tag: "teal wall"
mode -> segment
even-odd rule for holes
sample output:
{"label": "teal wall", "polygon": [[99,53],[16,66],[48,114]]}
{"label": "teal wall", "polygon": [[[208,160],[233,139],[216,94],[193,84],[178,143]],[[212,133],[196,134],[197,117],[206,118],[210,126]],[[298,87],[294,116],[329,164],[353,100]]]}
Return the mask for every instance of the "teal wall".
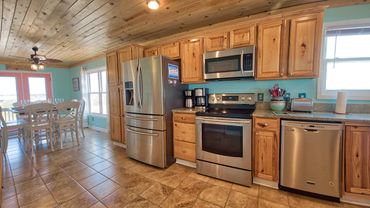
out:
{"label": "teal wall", "polygon": [[[104,57],[103,58],[91,61],[74,67],[70,68],[70,80],[72,80],[72,78],[80,78],[80,71],[81,67],[85,67],[87,71],[93,69],[104,67],[106,67],[106,61]],[[93,115],[89,115],[88,118],[88,125],[92,127],[96,127],[104,129],[107,129],[108,124],[108,120],[106,116],[103,116],[99,115],[100,116]],[[81,92],[73,92],[72,90],[70,91],[72,99],[81,99]]]}
{"label": "teal wall", "polygon": [[[189,85],[189,88],[192,89],[200,87],[204,87],[209,88],[211,93],[235,92],[253,92],[264,93],[264,100],[269,102],[270,96],[267,89],[271,88],[276,82],[281,87],[285,89],[291,93],[291,97],[298,97],[298,93],[305,93],[308,98],[317,99],[317,79],[301,79],[297,80],[284,80],[262,81],[247,80],[231,81],[212,81],[205,84],[195,84]],[[359,19],[370,18],[370,4],[365,4],[363,5],[359,5],[326,9],[324,13],[324,24],[329,23],[346,20],[352,20]],[[320,99],[316,102],[335,102],[335,99]],[[348,101],[351,103],[370,103],[370,101]]]}

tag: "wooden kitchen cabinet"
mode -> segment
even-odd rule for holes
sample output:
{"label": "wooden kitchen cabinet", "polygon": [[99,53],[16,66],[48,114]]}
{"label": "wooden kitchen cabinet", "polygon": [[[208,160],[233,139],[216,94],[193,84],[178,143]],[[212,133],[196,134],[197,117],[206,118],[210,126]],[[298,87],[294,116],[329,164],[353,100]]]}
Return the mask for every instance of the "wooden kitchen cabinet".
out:
{"label": "wooden kitchen cabinet", "polygon": [[270,118],[254,118],[254,135],[253,139],[254,163],[254,169],[253,173],[255,177],[277,182],[278,181],[279,159],[279,131],[280,133],[279,121],[278,119]]}
{"label": "wooden kitchen cabinet", "polygon": [[108,53],[106,57],[107,69],[108,81],[108,85],[117,85],[119,82],[119,73],[120,75],[118,64],[118,60],[117,53],[115,52],[111,52],[113,53]]}
{"label": "wooden kitchen cabinet", "polygon": [[234,48],[243,47],[249,45],[254,45],[256,42],[255,37],[256,39],[256,26],[254,25],[252,26],[246,27],[232,30],[230,33],[230,48]]}
{"label": "wooden kitchen cabinet", "polygon": [[370,196],[370,125],[348,125],[345,130],[346,132],[344,149],[345,155],[345,191],[349,193],[364,195],[368,197]]}
{"label": "wooden kitchen cabinet", "polygon": [[176,42],[167,44],[161,46],[160,51],[161,49],[160,54],[162,55],[172,59],[179,59],[180,57],[180,44],[179,42]]}
{"label": "wooden kitchen cabinet", "polygon": [[181,79],[182,83],[200,83],[204,82],[203,75],[203,38],[198,38],[196,39],[184,40],[181,44]]}
{"label": "wooden kitchen cabinet", "polygon": [[193,162],[196,160],[195,154],[196,150],[196,140],[195,119],[195,115],[186,113],[179,113],[175,112],[177,113],[173,113],[173,130],[174,150],[174,154],[175,158]]}
{"label": "wooden kitchen cabinet", "polygon": [[276,21],[272,21],[265,23],[260,24],[258,27],[258,34],[257,57],[257,79],[270,79],[282,77],[285,75],[286,66],[287,50],[288,50],[287,45],[286,38],[288,29],[284,20],[280,20]]}
{"label": "wooden kitchen cabinet", "polygon": [[290,30],[289,56],[288,77],[314,77],[318,76],[320,57],[321,40],[322,32],[322,13],[318,14],[308,15],[291,19]]}
{"label": "wooden kitchen cabinet", "polygon": [[206,52],[213,51],[224,50],[228,48],[229,48],[229,34],[228,32],[224,32],[224,33],[211,34],[205,37],[204,44],[205,50]]}
{"label": "wooden kitchen cabinet", "polygon": [[144,50],[142,46],[136,45],[132,45],[123,48],[119,50],[118,51],[118,56],[119,64],[123,62],[139,58],[143,57],[143,50]]}
{"label": "wooden kitchen cabinet", "polygon": [[122,115],[121,112],[122,100],[121,102],[122,97],[121,92],[121,87],[119,86],[110,86],[109,89],[109,110],[111,115],[114,115],[118,116]]}
{"label": "wooden kitchen cabinet", "polygon": [[111,115],[110,118],[110,136],[111,140],[116,141],[114,142],[124,143],[123,139],[122,130],[122,117],[120,116]]}
{"label": "wooden kitchen cabinet", "polygon": [[147,57],[159,55],[159,51],[158,47],[152,47],[150,48],[144,49],[144,57]]}

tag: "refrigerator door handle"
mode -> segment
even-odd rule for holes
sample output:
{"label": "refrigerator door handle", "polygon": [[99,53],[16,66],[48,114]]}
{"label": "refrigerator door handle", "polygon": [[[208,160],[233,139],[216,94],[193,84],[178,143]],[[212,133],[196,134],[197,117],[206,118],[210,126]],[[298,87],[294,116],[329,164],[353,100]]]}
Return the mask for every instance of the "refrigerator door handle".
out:
{"label": "refrigerator door handle", "polygon": [[143,82],[142,69],[140,65],[139,66],[139,71],[140,77],[139,81],[140,91],[140,103],[142,109],[143,106]]}
{"label": "refrigerator door handle", "polygon": [[142,104],[141,106],[140,93],[139,95],[140,91],[140,86],[139,82],[140,72],[139,65],[138,63],[136,70],[137,71],[136,76],[136,81],[135,79],[136,83],[135,82],[136,86],[136,91],[135,95],[137,99],[138,103],[138,107],[141,108]]}

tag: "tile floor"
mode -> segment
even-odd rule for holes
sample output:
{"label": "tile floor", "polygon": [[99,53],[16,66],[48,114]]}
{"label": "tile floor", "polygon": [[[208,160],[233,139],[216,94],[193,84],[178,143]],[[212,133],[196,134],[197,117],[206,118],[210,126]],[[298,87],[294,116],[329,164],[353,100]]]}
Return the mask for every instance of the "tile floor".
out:
{"label": "tile floor", "polygon": [[130,159],[126,156],[124,148],[115,146],[107,139],[107,135],[88,130],[86,138],[82,140],[80,146],[67,144],[64,149],[52,152],[44,145],[39,146],[36,158],[32,162],[29,155],[24,153],[17,139],[10,140],[7,154],[3,162],[3,177],[4,185],[2,207],[6,208],[27,207],[73,207],[80,208],[89,207],[93,208],[114,207],[193,207],[199,208],[229,207],[294,208],[308,207],[312,208],[321,207],[356,207],[351,205],[328,202],[255,185],[250,188],[196,174],[194,169],[175,164],[164,170],[149,166]]}

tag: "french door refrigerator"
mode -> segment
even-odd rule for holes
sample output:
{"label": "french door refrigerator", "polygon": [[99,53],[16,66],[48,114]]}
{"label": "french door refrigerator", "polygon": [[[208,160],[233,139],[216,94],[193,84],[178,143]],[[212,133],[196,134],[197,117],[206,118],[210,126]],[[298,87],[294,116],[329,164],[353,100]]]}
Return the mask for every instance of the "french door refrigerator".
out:
{"label": "french door refrigerator", "polygon": [[165,168],[174,162],[173,152],[172,125],[172,109],[182,107],[184,102],[183,90],[187,89],[187,85],[180,84],[180,70],[179,63],[168,59],[162,56],[153,56],[151,57],[143,58],[121,63],[122,73],[124,84],[123,96],[125,105],[125,135],[127,143],[127,152],[129,157],[157,167]]}

